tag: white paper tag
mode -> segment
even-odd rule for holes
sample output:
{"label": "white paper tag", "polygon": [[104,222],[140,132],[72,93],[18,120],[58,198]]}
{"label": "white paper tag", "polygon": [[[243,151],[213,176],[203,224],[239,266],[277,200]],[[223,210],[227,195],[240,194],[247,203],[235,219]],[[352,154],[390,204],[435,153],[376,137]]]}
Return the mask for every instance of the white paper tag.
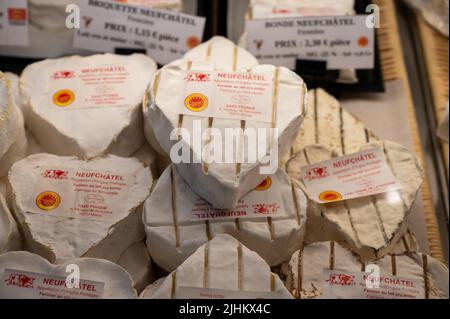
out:
{"label": "white paper tag", "polygon": [[5,269],[5,270],[0,282],[0,298],[9,299],[13,298],[28,299],[101,299],[103,294],[104,284],[105,283],[80,279],[78,287],[68,288],[66,284],[66,278],[58,276],[12,269]]}
{"label": "white paper tag", "polygon": [[179,287],[177,291],[176,298],[179,299],[286,299],[286,295],[282,291],[266,292],[262,292],[240,291],[236,290],[214,289],[210,288],[188,287]]}
{"label": "white paper tag", "polygon": [[294,69],[298,59],[327,61],[327,68],[331,70],[352,68],[357,69],[374,69],[374,29],[366,26],[367,15],[351,16],[302,17],[247,20],[246,27],[248,40],[247,45],[248,49],[262,63],[279,65]]}
{"label": "white paper tag", "polygon": [[0,45],[15,46],[28,46],[29,42],[28,27],[28,8],[26,0],[0,0]]}
{"label": "white paper tag", "polygon": [[364,151],[344,156],[333,158],[329,160],[302,167],[301,170],[301,177],[309,195],[312,200],[318,203],[326,203],[339,201],[362,197],[399,190],[401,186],[394,176],[384,157],[383,150],[379,147],[375,147]]}
{"label": "white paper tag", "polygon": [[283,185],[274,177],[267,177],[257,188],[249,193],[239,200],[237,206],[233,209],[229,210],[223,209],[216,209],[203,199],[199,197],[192,203],[191,207],[185,207],[186,211],[190,211],[190,221],[207,220],[228,219],[247,218],[282,217],[286,215],[282,208],[287,203],[291,202],[291,199],[284,198],[283,194],[293,195],[287,185]]}
{"label": "white paper tag", "polygon": [[35,167],[31,173],[33,176],[29,179],[35,183],[30,186],[30,194],[28,199],[24,204],[24,209],[30,212],[50,216],[67,217],[71,218],[101,220],[113,220],[117,218],[117,215],[123,214],[123,204],[127,197],[130,187],[133,183],[131,176],[117,172],[95,171],[87,169],[70,167]]}
{"label": "white paper tag", "polygon": [[196,116],[244,120],[250,120],[260,122],[272,122],[273,90],[273,77],[265,74],[245,73],[222,71],[187,71],[183,73],[185,88],[181,97],[179,113]]}
{"label": "white paper tag", "polygon": [[425,295],[423,285],[423,281],[414,279],[388,275],[381,275],[377,278],[368,273],[360,272],[353,272],[337,270],[327,270],[325,273],[326,281],[322,283],[324,288],[323,292],[322,299],[424,299]]}
{"label": "white paper tag", "polygon": [[74,42],[74,47],[84,49],[103,52],[114,52],[116,48],[139,48],[146,49],[148,54],[160,64],[165,64],[182,57],[187,51],[200,43],[203,36],[205,18],[193,16],[172,11],[151,8],[147,6],[139,6],[106,0],[81,1],[79,5],[82,18],[81,28],[75,33]]}
{"label": "white paper tag", "polygon": [[132,97],[133,83],[131,77],[132,68],[125,64],[120,64],[111,64],[78,66],[74,65],[69,68],[54,68],[46,70],[48,77],[46,104],[50,105],[59,110],[74,110],[82,108],[128,107],[134,103]]}

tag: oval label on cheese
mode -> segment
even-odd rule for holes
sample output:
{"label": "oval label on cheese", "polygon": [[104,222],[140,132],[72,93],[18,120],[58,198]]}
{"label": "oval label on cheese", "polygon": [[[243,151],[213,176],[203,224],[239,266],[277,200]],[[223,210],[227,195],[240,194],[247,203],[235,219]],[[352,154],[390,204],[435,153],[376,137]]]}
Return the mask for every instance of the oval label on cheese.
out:
{"label": "oval label on cheese", "polygon": [[256,187],[256,190],[261,191],[262,191],[266,190],[270,188],[272,184],[272,179],[269,177],[268,176],[265,180]]}
{"label": "oval label on cheese", "polygon": [[205,95],[198,93],[194,93],[186,97],[185,102],[185,107],[191,111],[196,112],[200,112],[204,110],[208,107],[208,99]]}
{"label": "oval label on cheese", "polygon": [[338,201],[342,199],[342,195],[338,192],[334,191],[325,191],[321,193],[320,192],[319,198],[321,201],[328,202]]}
{"label": "oval label on cheese", "polygon": [[53,101],[55,105],[62,107],[66,107],[72,104],[75,99],[75,95],[73,91],[69,90],[59,90],[61,91],[57,91],[53,96]]}
{"label": "oval label on cheese", "polygon": [[39,194],[36,199],[36,205],[42,210],[48,211],[56,209],[60,204],[61,203],[61,199],[60,195],[55,192],[51,191],[46,191]]}

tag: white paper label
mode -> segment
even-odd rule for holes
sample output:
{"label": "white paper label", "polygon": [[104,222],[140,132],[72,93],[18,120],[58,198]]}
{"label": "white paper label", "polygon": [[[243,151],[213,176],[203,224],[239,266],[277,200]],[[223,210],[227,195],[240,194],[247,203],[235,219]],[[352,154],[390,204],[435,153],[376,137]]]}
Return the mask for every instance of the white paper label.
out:
{"label": "white paper label", "polygon": [[327,61],[327,68],[331,70],[352,68],[359,69],[374,69],[374,29],[366,26],[367,15],[358,15],[354,16],[299,17],[285,18],[261,19],[247,20],[246,27],[248,39],[247,46],[249,50],[258,59],[261,64],[270,64],[279,65],[294,69],[298,59]]}
{"label": "white paper label", "polygon": [[30,187],[30,192],[28,200],[24,204],[24,209],[27,211],[48,216],[68,217],[82,219],[107,220],[113,220],[123,214],[123,204],[126,200],[130,187],[133,183],[131,176],[117,172],[97,171],[87,169],[70,167],[35,167],[31,174],[34,175],[29,179],[34,182]]}
{"label": "white paper label", "polygon": [[44,274],[6,268],[0,282],[0,298],[9,299],[9,298],[28,299],[101,299],[103,294],[104,284],[105,283],[80,279],[78,287],[68,288],[65,277]]}
{"label": "white paper label", "polygon": [[293,200],[291,198],[287,199],[283,197],[283,193],[292,196],[292,192],[288,189],[288,185],[283,185],[274,177],[267,177],[256,189],[250,192],[238,201],[237,206],[231,210],[223,209],[216,209],[203,199],[199,197],[193,202],[191,207],[183,207],[190,212],[190,221],[225,219],[250,218],[279,217],[287,216],[283,209],[285,203],[289,203]]}
{"label": "white paper label", "polygon": [[301,177],[311,199],[318,203],[326,203],[339,201],[362,197],[398,190],[402,187],[394,176],[390,168],[387,164],[382,149],[377,147],[345,156],[338,157],[325,161],[302,167],[301,170]]}
{"label": "white paper label", "polygon": [[240,291],[236,290],[214,289],[210,288],[188,287],[179,287],[177,291],[176,298],[179,299],[287,299],[286,295],[283,291],[267,292],[262,292]]}
{"label": "white paper label", "polygon": [[184,78],[185,89],[181,97],[179,113],[204,117],[224,118],[228,119],[249,120],[261,122],[272,122],[273,90],[273,76],[265,74],[244,73],[223,71],[187,71],[183,74]]}
{"label": "white paper label", "polygon": [[139,6],[115,2],[110,0],[90,0],[88,1],[81,1],[79,5],[82,18],[81,28],[75,33],[74,42],[74,47],[84,49],[103,52],[114,52],[116,48],[139,48],[146,49],[148,54],[159,63],[164,64],[180,58],[188,51],[200,43],[203,36],[205,18],[188,15],[172,11],[151,8],[147,6]]}
{"label": "white paper label", "polygon": [[388,275],[381,275],[377,278],[368,273],[360,272],[353,272],[337,270],[327,270],[325,273],[326,281],[322,283],[324,288],[322,299],[424,299],[425,295],[423,285],[423,281],[414,279]]}
{"label": "white paper label", "polygon": [[102,64],[94,66],[86,66],[80,67],[75,65],[68,68],[49,69],[45,72],[48,74],[47,104],[52,106],[60,110],[73,110],[83,108],[127,107],[134,103],[132,97],[133,83],[131,77],[131,68],[125,64]]}
{"label": "white paper label", "polygon": [[0,45],[15,46],[28,46],[29,42],[28,29],[28,9],[26,0],[0,0]]}

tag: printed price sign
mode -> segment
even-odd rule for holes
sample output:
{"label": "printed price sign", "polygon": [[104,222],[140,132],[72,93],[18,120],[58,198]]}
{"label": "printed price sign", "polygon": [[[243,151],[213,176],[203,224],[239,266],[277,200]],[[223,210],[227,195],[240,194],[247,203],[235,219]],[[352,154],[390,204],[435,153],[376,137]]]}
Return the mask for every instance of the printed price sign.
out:
{"label": "printed price sign", "polygon": [[388,192],[399,190],[401,186],[394,176],[384,157],[382,149],[378,147],[345,156],[338,157],[325,161],[305,166],[301,168],[301,178],[311,199],[318,203],[327,203],[373,195]]}
{"label": "printed price sign", "polygon": [[0,45],[15,46],[28,46],[29,42],[28,31],[28,17],[27,0],[0,0]]}
{"label": "printed price sign", "polygon": [[331,70],[352,68],[357,69],[374,69],[375,34],[373,29],[366,26],[367,15],[362,15],[349,16],[303,17],[288,18],[256,19],[246,21],[247,39],[247,45],[250,52],[254,54],[261,63],[280,65],[293,69],[298,59],[327,61],[327,68]]}
{"label": "printed price sign", "polygon": [[193,16],[177,12],[157,9],[142,5],[127,4],[109,0],[80,1],[81,25],[74,38],[74,47],[102,52],[113,52],[117,48],[145,48],[148,54],[160,64],[165,64],[182,57],[187,51],[200,43],[203,36],[205,18]]}

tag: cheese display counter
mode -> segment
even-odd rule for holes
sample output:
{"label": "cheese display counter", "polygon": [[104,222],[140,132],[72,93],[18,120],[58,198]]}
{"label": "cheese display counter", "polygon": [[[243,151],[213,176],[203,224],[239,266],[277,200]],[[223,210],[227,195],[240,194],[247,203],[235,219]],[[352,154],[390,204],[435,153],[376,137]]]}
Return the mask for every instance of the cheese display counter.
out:
{"label": "cheese display counter", "polygon": [[99,0],[93,1],[5,0],[0,6],[0,299],[153,299],[449,299],[448,199],[448,106],[448,33],[428,22],[426,8],[410,1],[376,0],[315,1],[303,0]]}

